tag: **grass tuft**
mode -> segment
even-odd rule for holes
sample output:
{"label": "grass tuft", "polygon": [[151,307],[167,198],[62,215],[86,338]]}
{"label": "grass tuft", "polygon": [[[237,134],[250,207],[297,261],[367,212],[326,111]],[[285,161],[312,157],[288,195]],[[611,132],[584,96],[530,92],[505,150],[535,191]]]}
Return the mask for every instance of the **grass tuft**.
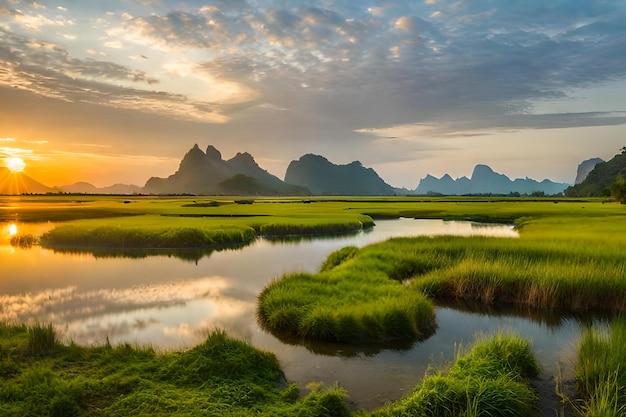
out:
{"label": "grass tuft", "polygon": [[607,326],[598,326],[588,329],[582,338],[578,348],[578,355],[576,367],[576,376],[577,390],[583,402],[581,408],[581,415],[587,417],[621,416],[626,415],[626,316],[614,320]]}
{"label": "grass tuft", "polygon": [[440,417],[477,416],[504,417],[513,416],[520,417],[536,415],[535,405],[538,398],[528,384],[528,378],[538,372],[537,362],[532,354],[530,344],[524,340],[512,335],[498,334],[492,337],[482,337],[477,340],[473,348],[464,354],[460,354],[447,373],[440,371],[431,375],[427,375],[411,394],[400,400],[391,403],[371,414],[376,417],[393,416],[412,416],[419,417],[436,416]]}
{"label": "grass tuft", "polygon": [[44,324],[37,323],[27,328],[27,344],[28,352],[33,355],[46,355],[55,349],[59,343],[59,339],[55,330],[51,324],[44,325]]}

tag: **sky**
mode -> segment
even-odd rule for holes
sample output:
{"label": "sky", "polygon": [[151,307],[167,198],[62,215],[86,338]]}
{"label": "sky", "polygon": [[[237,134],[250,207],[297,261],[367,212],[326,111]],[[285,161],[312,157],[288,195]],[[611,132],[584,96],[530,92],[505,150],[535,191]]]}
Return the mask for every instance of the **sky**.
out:
{"label": "sky", "polygon": [[593,157],[612,159],[626,143],[626,2],[622,0],[418,0],[414,1],[158,0],[0,0],[0,161],[19,157],[27,164],[24,172],[51,187],[85,181],[101,187],[118,183],[144,185],[148,177],[173,175],[185,153],[194,145],[216,147],[227,160],[239,152],[250,152],[260,166],[283,180],[288,163],[308,153],[320,154],[337,165],[357,160],[376,171],[389,185],[414,189],[425,175],[470,176],[475,164],[485,164],[511,178],[526,177],[573,183],[578,163]]}

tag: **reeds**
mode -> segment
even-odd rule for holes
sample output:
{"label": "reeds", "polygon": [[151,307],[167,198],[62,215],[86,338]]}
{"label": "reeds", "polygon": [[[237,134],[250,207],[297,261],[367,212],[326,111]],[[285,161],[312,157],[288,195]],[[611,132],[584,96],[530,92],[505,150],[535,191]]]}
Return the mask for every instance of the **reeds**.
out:
{"label": "reeds", "polygon": [[27,348],[30,353],[36,355],[44,355],[52,351],[59,343],[59,338],[51,323],[46,325],[39,323],[27,327]]}
{"label": "reeds", "polygon": [[171,227],[163,226],[159,228],[146,228],[129,226],[119,227],[114,225],[108,226],[84,227],[73,225],[64,225],[54,228],[41,236],[40,241],[43,247],[71,247],[84,248],[89,247],[112,248],[192,248],[215,247],[230,245],[238,245],[251,242],[255,236],[253,228],[226,228],[208,229],[200,227]]}
{"label": "reeds", "polygon": [[452,417],[463,416],[467,417],[482,416],[498,417],[513,416],[520,417],[536,415],[535,404],[538,398],[528,384],[528,378],[537,374],[539,370],[538,365],[532,353],[530,343],[516,336],[501,333],[491,336],[478,338],[473,348],[464,353],[459,353],[455,361],[447,372],[441,371],[426,376],[411,394],[400,400],[391,403],[371,414],[376,417],[392,416],[439,417]]}
{"label": "reeds", "polygon": [[622,317],[612,321],[608,326],[598,326],[590,328],[585,332],[579,345],[576,369],[576,378],[577,390],[584,403],[580,407],[582,417],[616,417],[626,415],[626,317]]}

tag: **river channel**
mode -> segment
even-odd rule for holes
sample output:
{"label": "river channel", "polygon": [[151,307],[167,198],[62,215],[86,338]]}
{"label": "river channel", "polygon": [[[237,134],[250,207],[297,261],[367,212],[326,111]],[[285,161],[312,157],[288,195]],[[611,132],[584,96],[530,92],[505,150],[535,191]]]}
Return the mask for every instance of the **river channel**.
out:
{"label": "river channel", "polygon": [[375,228],[354,235],[279,242],[261,239],[243,248],[209,252],[134,252],[122,253],[58,252],[36,246],[30,249],[14,248],[8,242],[13,233],[38,232],[52,226],[41,224],[0,224],[0,320],[7,322],[36,322],[53,323],[65,339],[84,345],[104,343],[107,338],[113,344],[126,342],[151,346],[160,351],[188,348],[200,342],[211,328],[223,328],[228,334],[247,340],[255,347],[273,352],[277,355],[288,381],[297,383],[303,388],[310,382],[337,383],[348,391],[350,400],[358,408],[373,409],[410,392],[429,367],[453,359],[455,349],[461,344],[470,344],[476,333],[489,333],[499,329],[511,330],[533,341],[535,352],[548,375],[571,366],[575,344],[583,326],[580,320],[569,317],[538,317],[514,311],[483,310],[475,307],[437,306],[437,332],[424,341],[409,346],[383,347],[317,345],[302,345],[292,341],[280,340],[257,325],[255,314],[257,294],[272,280],[288,272],[301,271],[315,272],[330,252],[348,245],[361,246],[399,236],[436,235],[487,235],[516,239],[517,233],[511,226],[435,220],[377,220]]}

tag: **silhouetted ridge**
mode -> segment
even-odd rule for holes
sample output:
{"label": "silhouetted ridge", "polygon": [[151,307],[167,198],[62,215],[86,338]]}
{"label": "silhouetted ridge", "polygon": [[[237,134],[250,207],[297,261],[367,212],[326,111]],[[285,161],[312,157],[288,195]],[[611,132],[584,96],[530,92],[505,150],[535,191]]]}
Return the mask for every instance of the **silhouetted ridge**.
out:
{"label": "silhouetted ridge", "polygon": [[455,180],[447,173],[439,179],[429,175],[422,179],[414,193],[424,195],[431,194],[454,195],[487,194],[507,194],[516,193],[528,195],[535,193],[543,193],[549,195],[559,194],[564,191],[568,184],[562,183],[556,183],[546,179],[540,182],[529,178],[512,180],[504,174],[496,173],[487,165],[479,164],[475,166],[470,179],[466,177],[461,177]]}
{"label": "silhouetted ridge", "polygon": [[208,195],[223,194],[240,195],[244,194],[261,195],[308,195],[308,189],[287,184],[258,166],[253,157],[248,153],[239,153],[229,161],[223,161],[220,151],[209,145],[205,154],[196,143],[184,156],[177,171],[167,178],[152,177],[148,180],[143,190],[145,193],[158,194],[191,194]]}
{"label": "silhouetted ridge", "polygon": [[297,161],[292,161],[288,167],[285,177],[286,182],[307,187],[314,194],[337,195],[394,195],[394,188],[384,182],[373,169],[363,167],[360,161],[354,161],[346,165],[335,165],[322,156],[311,154],[306,154]]}

